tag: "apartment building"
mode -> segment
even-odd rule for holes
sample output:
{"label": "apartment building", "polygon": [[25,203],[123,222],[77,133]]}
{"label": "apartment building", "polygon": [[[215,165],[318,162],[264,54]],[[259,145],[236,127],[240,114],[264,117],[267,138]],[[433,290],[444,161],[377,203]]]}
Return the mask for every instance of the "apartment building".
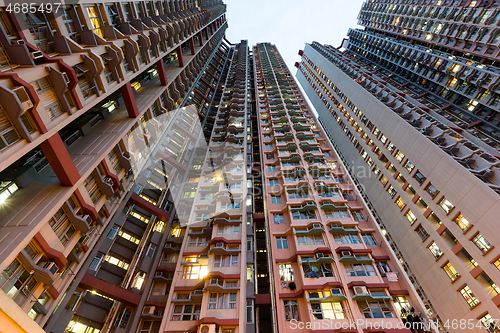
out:
{"label": "apartment building", "polygon": [[[224,4],[220,1],[174,1],[97,3],[88,2],[24,13],[6,5],[0,8],[1,97],[0,166],[1,273],[0,312],[2,329],[10,332],[136,332],[157,332],[165,305],[171,279],[169,265],[158,268],[158,262],[181,244],[185,225],[174,214],[174,203],[184,188],[196,188],[202,160],[194,153],[198,146],[206,146],[215,118],[232,53],[232,45],[223,39],[227,27]],[[157,279],[164,281],[164,293],[151,293],[145,291]]]}
{"label": "apartment building", "polygon": [[321,121],[340,154],[379,218],[378,223],[432,318],[440,322],[442,330],[455,332],[452,321],[471,320],[479,325],[474,330],[500,331],[493,319],[500,318],[499,273],[498,230],[494,218],[498,213],[499,175],[497,81],[497,33],[494,26],[498,12],[496,1],[370,1],[363,4],[358,19],[365,29],[351,29],[339,48],[314,42],[298,53],[302,57],[297,76],[318,113]]}
{"label": "apartment building", "polygon": [[[288,332],[296,329],[305,332],[326,330],[339,332],[342,324],[350,321],[365,320],[370,323],[390,322],[395,329],[412,307],[420,315],[426,310],[391,249],[373,215],[319,123],[306,102],[296,83],[275,46],[265,42],[253,48],[258,116],[260,130],[261,166],[264,182],[266,229],[271,263],[270,280],[278,330]],[[354,328],[347,325],[341,331],[367,332],[374,329],[358,325]],[[323,327],[325,321],[335,323],[339,326]],[[310,324],[297,326],[297,321]]]}

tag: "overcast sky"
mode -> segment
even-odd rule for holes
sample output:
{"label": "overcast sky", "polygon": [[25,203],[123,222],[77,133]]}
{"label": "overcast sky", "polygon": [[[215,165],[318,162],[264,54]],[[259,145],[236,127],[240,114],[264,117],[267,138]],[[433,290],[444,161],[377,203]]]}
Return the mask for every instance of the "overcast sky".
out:
{"label": "overcast sky", "polygon": [[299,61],[298,51],[304,48],[304,44],[314,41],[340,47],[342,39],[346,37],[348,29],[357,25],[357,16],[364,0],[225,0],[227,7],[227,16],[229,28],[226,33],[227,38],[231,43],[236,43],[243,39],[247,39],[250,47],[259,42],[270,42],[276,45],[294,76],[297,70],[293,66],[295,62]]}

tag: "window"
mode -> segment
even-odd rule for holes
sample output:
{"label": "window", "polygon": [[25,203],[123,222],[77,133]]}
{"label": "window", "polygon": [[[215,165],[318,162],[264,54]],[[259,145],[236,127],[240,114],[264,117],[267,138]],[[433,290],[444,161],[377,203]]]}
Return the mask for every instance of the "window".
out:
{"label": "window", "polygon": [[376,276],[376,273],[372,265],[358,264],[346,264],[345,267],[346,272],[347,276]]}
{"label": "window", "polygon": [[246,309],[246,322],[249,323],[253,323],[254,321],[254,314],[253,316],[254,310],[254,301],[252,300],[247,300]]}
{"label": "window", "polygon": [[189,245],[187,246],[193,247],[202,246],[206,246],[208,245],[207,238],[201,237],[190,237],[189,241]]}
{"label": "window", "polygon": [[198,320],[201,309],[201,304],[186,304],[184,305],[175,305],[173,309],[172,316],[172,321],[187,321]]}
{"label": "window", "polygon": [[299,219],[316,219],[316,216],[314,211],[294,211],[292,214],[292,216],[294,220]]}
{"label": "window", "polygon": [[268,149],[272,149],[273,147],[273,145],[271,144],[265,144],[265,148]]}
{"label": "window", "polygon": [[97,8],[98,7],[92,6],[90,7],[86,7],[89,18],[92,26],[92,30],[97,34],[102,37],[103,37],[103,33],[101,29],[101,24],[100,19],[98,14],[99,12]]}
{"label": "window", "polygon": [[[318,320],[329,319],[346,319],[345,311],[343,307],[341,302],[323,302],[321,303],[311,303],[311,308],[314,319]],[[325,295],[325,297],[329,297],[327,296]]]}
{"label": "window", "polygon": [[390,304],[386,304],[386,303],[382,301],[378,302],[374,302],[365,300],[357,301],[360,312],[364,315],[365,318],[393,318],[394,316]]}
{"label": "window", "polygon": [[425,180],[426,178],[421,172],[417,171],[413,178],[421,185]]}
{"label": "window", "polygon": [[495,324],[499,321],[497,319],[493,319],[490,314],[486,314],[481,318],[480,319],[481,322],[487,330],[488,332],[492,333],[496,333],[500,332],[500,328]]}
{"label": "window", "polygon": [[328,211],[324,211],[327,218],[337,219],[340,218],[349,218],[350,216],[348,211],[346,210],[337,210],[339,211],[334,210],[330,210]]}
{"label": "window", "polygon": [[380,182],[384,185],[382,186],[386,186],[388,182],[388,181],[386,177],[382,175],[380,179]]}
{"label": "window", "polygon": [[217,234],[220,235],[222,235],[227,234],[225,235],[231,234],[235,235],[240,233],[240,226],[238,225],[227,225],[225,226],[219,225],[217,230]]}
{"label": "window", "polygon": [[184,266],[183,269],[182,275],[182,279],[199,279],[203,278],[206,274],[207,268],[206,266],[193,266],[189,265],[191,266]]}
{"label": "window", "polygon": [[297,244],[300,245],[324,245],[323,235],[312,235],[308,236],[302,235],[301,236],[297,236]]}
{"label": "window", "polygon": [[407,161],[404,165],[404,167],[410,174],[414,168],[414,166],[408,159]]}
{"label": "window", "polygon": [[396,195],[396,191],[391,184],[388,189],[387,190],[387,191],[391,197],[392,198]]}
{"label": "window", "polygon": [[292,265],[288,263],[289,264],[279,264],[279,267],[280,281],[294,281],[294,274]]}
{"label": "window", "polygon": [[471,308],[479,304],[480,302],[475,296],[467,285],[460,290],[460,292],[461,294]]}
{"label": "window", "polygon": [[488,251],[492,248],[491,244],[480,234],[478,233],[472,240],[473,243],[480,249],[482,253],[486,253]]}
{"label": "window", "polygon": [[403,201],[401,197],[399,197],[396,201],[396,203],[400,209],[401,210],[403,210],[406,206],[405,202]]}
{"label": "window", "polygon": [[408,211],[405,215],[405,216],[410,223],[411,224],[413,224],[416,220],[417,219],[415,215],[410,211],[412,210],[408,210]]}
{"label": "window", "polygon": [[279,181],[276,179],[270,179],[269,182],[269,186],[279,186]]}
{"label": "window", "polygon": [[284,215],[282,214],[273,214],[273,218],[274,224],[284,224],[285,222]]}
{"label": "window", "polygon": [[296,300],[285,300],[284,302],[285,320],[288,321],[294,320],[295,321],[300,321],[300,317],[298,304]]}
{"label": "window", "polygon": [[380,262],[376,262],[375,264],[379,272],[382,276],[386,276],[386,273],[391,272],[392,272],[392,270],[388,262],[386,261],[382,261]]}
{"label": "window", "polygon": [[359,236],[354,234],[350,235],[335,235],[334,237],[336,245],[337,244],[360,244],[361,242],[361,240]]}
{"label": "window", "polygon": [[126,270],[129,268],[129,263],[127,263],[125,258],[123,258],[116,254],[110,252],[105,256],[104,260],[109,263],[116,266]]}
{"label": "window", "polygon": [[71,223],[68,217],[63,209],[61,207],[49,221],[49,224],[61,242],[64,246],[68,243],[76,231],[76,230]]}
{"label": "window", "polygon": [[361,211],[351,211],[351,213],[355,221],[365,221],[365,217],[363,215]]}
{"label": "window", "polygon": [[448,262],[444,267],[443,265],[443,269],[448,276],[451,280],[452,281],[454,281],[460,276],[453,266]]}
{"label": "window", "polygon": [[439,202],[439,206],[448,214],[454,207],[454,205],[449,201],[445,198],[444,198]]}
{"label": "window", "polygon": [[209,310],[214,309],[236,309],[237,307],[237,293],[210,293],[210,295],[208,303],[208,308]]}
{"label": "window", "polygon": [[268,165],[267,170],[268,168],[268,172],[274,172],[276,171],[276,167],[273,165]]}
{"label": "window", "polygon": [[269,159],[274,159],[275,158],[273,153],[266,153],[266,158]]}
{"label": "window", "polygon": [[146,255],[146,256],[151,258],[153,257],[156,250],[156,245],[150,243],[147,250]]}
{"label": "window", "polygon": [[439,191],[431,184],[430,184],[426,187],[425,191],[433,198],[437,195]]}
{"label": "window", "polygon": [[423,242],[429,235],[425,229],[421,226],[420,226],[415,230],[421,239]]}
{"label": "window", "polygon": [[363,240],[367,246],[376,246],[378,245],[373,235],[371,234],[363,234],[362,236]]}
{"label": "window", "polygon": [[271,203],[274,204],[278,204],[282,203],[281,198],[281,196],[277,195],[272,195],[271,198]]}
{"label": "window", "polygon": [[0,276],[0,288],[19,305],[21,306],[28,297],[29,299],[32,292],[33,292],[38,283],[34,274],[30,274],[30,272],[18,259],[14,259],[14,261],[4,270]]}
{"label": "window", "polygon": [[397,161],[402,162],[402,159],[403,161],[405,155],[399,150],[398,150],[395,156],[395,157]]}
{"label": "window", "polygon": [[238,267],[239,261],[239,255],[216,255],[215,258],[213,267]]}
{"label": "window", "polygon": [[132,288],[134,288],[140,290],[142,290],[141,289],[146,277],[146,273],[142,272],[137,272],[137,273],[132,283]]}
{"label": "window", "polygon": [[469,228],[470,224],[470,222],[466,219],[465,218],[462,214],[459,214],[454,220],[455,223],[459,226],[462,231],[464,231]]}
{"label": "window", "polygon": [[102,194],[95,179],[93,175],[91,173],[86,179],[84,183],[87,191],[91,199],[94,204],[98,201]]}
{"label": "window", "polygon": [[289,248],[288,241],[287,237],[285,236],[277,236],[276,239],[276,243],[277,249],[287,249]]}
{"label": "window", "polygon": [[439,248],[435,242],[432,242],[430,246],[428,248],[429,250],[436,259],[440,258],[443,254],[441,250]]}

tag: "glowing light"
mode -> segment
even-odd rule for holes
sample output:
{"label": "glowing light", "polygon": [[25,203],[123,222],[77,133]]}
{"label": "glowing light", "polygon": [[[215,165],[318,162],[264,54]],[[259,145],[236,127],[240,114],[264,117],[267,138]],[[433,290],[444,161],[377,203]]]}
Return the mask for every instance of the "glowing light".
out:
{"label": "glowing light", "polygon": [[203,278],[208,274],[208,271],[207,266],[201,266],[200,271],[200,277]]}

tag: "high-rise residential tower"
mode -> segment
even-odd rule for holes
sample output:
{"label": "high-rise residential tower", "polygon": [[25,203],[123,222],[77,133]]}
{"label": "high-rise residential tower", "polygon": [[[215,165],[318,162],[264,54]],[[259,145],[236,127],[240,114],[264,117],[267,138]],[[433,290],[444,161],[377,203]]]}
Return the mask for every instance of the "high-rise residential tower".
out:
{"label": "high-rise residential tower", "polygon": [[375,1],[364,3],[358,18],[364,29],[350,29],[348,36],[338,48],[313,42],[299,52],[302,57],[297,76],[316,109],[323,125],[378,218],[378,222],[429,312],[436,319],[440,319],[444,330],[457,331],[452,322],[469,321],[479,324],[471,330],[481,331],[486,326],[491,333],[500,331],[491,321],[500,317],[500,254],[498,250],[500,232],[496,217],[500,212],[500,152],[498,96],[499,74],[497,60],[499,33],[496,28],[499,13],[497,1]]}
{"label": "high-rise residential tower", "polygon": [[5,3],[0,9],[0,286],[0,332],[88,333],[111,332],[165,333],[316,332],[410,332],[402,327],[409,315],[429,327],[425,307],[360,191],[311,110],[275,46],[265,43],[249,48],[245,40],[233,45],[225,39],[225,6],[220,0],[164,0],[160,1],[82,2],[77,4],[29,6]]}
{"label": "high-rise residential tower", "polygon": [[74,5],[41,5],[28,12],[13,4],[0,6],[0,218],[1,224],[0,235],[0,330],[7,332],[131,332],[158,332],[167,298],[156,295],[168,295],[174,271],[168,263],[169,255],[178,251],[183,235],[182,219],[176,217],[173,205],[185,189],[196,188],[203,157],[194,153],[210,136],[233,51],[231,45],[223,39],[227,28],[224,3],[215,0],[173,1],[98,2],[84,1]]}
{"label": "high-rise residential tower", "polygon": [[336,331],[369,332],[374,327],[341,325],[360,320],[377,325],[383,323],[381,330],[385,332],[388,326],[397,327],[412,309],[418,314],[425,313],[423,305],[389,245],[365,201],[308,105],[275,46],[265,43],[253,47],[255,74],[255,92],[258,126],[260,130],[261,168],[264,181],[264,197],[268,256],[270,264],[269,277],[271,296],[278,331]]}

